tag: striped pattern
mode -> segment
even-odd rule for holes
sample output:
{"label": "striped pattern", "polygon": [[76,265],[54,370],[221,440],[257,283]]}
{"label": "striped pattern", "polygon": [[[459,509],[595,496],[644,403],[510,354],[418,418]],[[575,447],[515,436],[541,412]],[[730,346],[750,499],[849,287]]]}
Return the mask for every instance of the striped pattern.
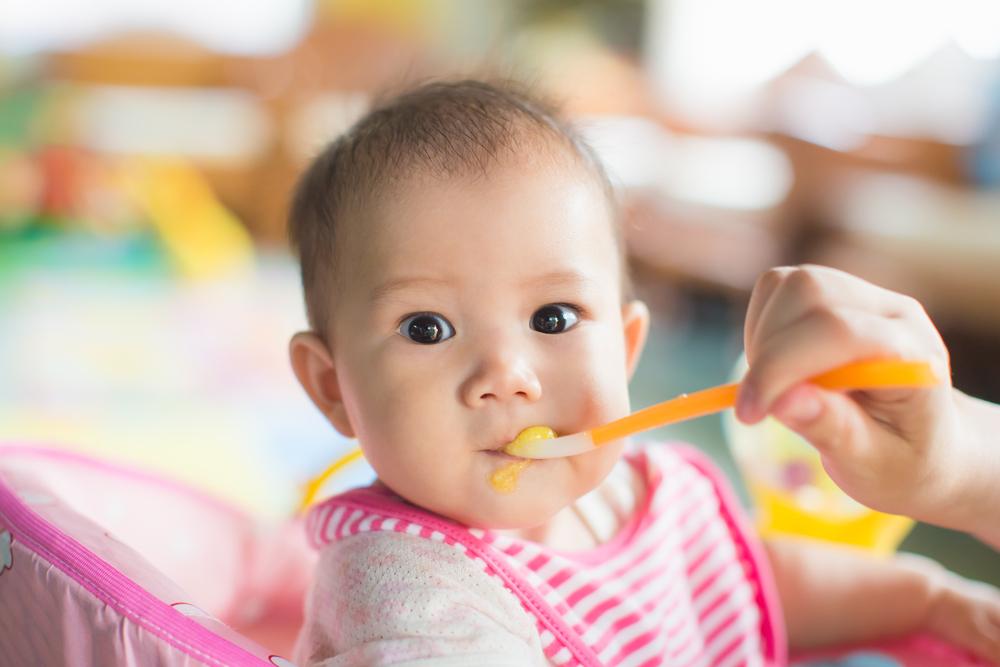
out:
{"label": "striped pattern", "polygon": [[759,571],[738,532],[712,478],[674,450],[655,446],[635,455],[649,490],[645,507],[610,543],[602,546],[599,563],[590,554],[559,554],[539,544],[486,531],[463,528],[411,510],[390,517],[383,507],[369,508],[354,491],[326,502],[311,513],[307,528],[315,546],[372,531],[398,531],[449,544],[469,556],[487,573],[500,577],[536,619],[543,650],[552,665],[594,664],[650,667],[656,665],[729,667],[771,664],[768,655],[774,648],[757,579]]}

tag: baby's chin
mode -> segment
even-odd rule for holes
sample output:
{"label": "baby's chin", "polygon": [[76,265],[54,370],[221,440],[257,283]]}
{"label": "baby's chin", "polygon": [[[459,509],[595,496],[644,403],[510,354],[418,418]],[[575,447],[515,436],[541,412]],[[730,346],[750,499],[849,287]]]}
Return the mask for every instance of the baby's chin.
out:
{"label": "baby's chin", "polygon": [[580,466],[582,462],[568,459],[553,459],[533,462],[522,471],[511,488],[503,490],[497,488],[486,479],[482,488],[476,491],[477,500],[468,503],[456,511],[455,519],[471,527],[502,530],[523,530],[538,527],[548,522],[578,499],[600,485],[610,468],[606,470],[603,461],[589,461],[588,465]]}
{"label": "baby's chin", "polygon": [[510,499],[498,507],[494,505],[489,508],[480,508],[470,513],[463,513],[464,517],[453,517],[469,527],[491,530],[526,530],[543,525],[550,521],[561,511],[572,504],[572,498],[567,502],[541,506],[536,502],[524,499]]}
{"label": "baby's chin", "polygon": [[[433,485],[412,486],[402,479],[398,489],[387,483],[396,493],[411,502],[444,517],[473,528],[504,530],[524,530],[539,527],[554,518],[557,514],[600,485],[614,466],[622,448],[612,443],[595,452],[574,457],[532,461],[502,483],[496,483],[494,474],[521,460],[482,452],[475,453],[475,462],[464,474]],[[452,493],[442,493],[442,487],[450,489]]]}

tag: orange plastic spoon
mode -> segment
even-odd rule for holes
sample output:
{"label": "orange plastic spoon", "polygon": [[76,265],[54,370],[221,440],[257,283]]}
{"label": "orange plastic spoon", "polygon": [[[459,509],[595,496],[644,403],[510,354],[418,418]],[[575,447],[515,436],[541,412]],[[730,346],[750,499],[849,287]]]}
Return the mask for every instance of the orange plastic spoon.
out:
{"label": "orange plastic spoon", "polygon": [[[740,384],[734,383],[719,386],[680,396],[643,409],[625,417],[580,433],[550,439],[516,440],[504,447],[504,451],[514,456],[533,459],[566,457],[589,452],[609,442],[656,427],[710,414],[734,406]],[[920,361],[890,360],[877,360],[850,363],[815,376],[808,382],[829,390],[850,390],[933,386],[939,382],[928,363]]]}

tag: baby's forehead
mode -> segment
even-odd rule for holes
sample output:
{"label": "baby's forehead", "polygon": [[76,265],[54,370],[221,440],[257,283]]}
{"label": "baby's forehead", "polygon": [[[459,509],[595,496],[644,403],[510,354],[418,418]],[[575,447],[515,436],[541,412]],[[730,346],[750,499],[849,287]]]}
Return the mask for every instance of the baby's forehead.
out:
{"label": "baby's forehead", "polygon": [[534,241],[573,243],[589,237],[587,232],[597,232],[601,240],[617,242],[618,233],[614,206],[597,180],[582,167],[565,161],[555,162],[545,158],[530,157],[497,165],[483,172],[466,172],[447,175],[417,173],[380,194],[358,222],[355,237],[374,246],[406,249],[415,244],[422,246],[449,246],[460,240],[489,245],[499,236],[509,235],[511,226],[522,233],[525,246]]}
{"label": "baby's forehead", "polygon": [[610,210],[603,200],[603,192],[589,180],[564,171],[533,171],[513,165],[504,173],[491,173],[488,178],[415,179],[359,218],[343,249],[354,287],[370,291],[402,278],[425,277],[487,289],[503,284],[507,288],[543,286],[537,277],[547,275],[601,276],[605,284],[618,288],[621,260]]}

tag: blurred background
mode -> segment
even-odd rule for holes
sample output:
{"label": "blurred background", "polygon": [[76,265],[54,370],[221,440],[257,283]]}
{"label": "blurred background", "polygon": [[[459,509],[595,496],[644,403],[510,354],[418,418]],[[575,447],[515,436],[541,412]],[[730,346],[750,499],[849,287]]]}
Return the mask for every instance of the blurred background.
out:
{"label": "blurred background", "polygon": [[[85,452],[183,480],[266,517],[285,517],[297,501],[300,483],[350,448],[323,421],[294,381],[286,357],[287,339],[305,324],[296,267],[285,242],[285,206],[296,175],[316,152],[366,110],[377,92],[434,76],[490,74],[523,78],[562,101],[606,162],[624,202],[626,234],[639,290],[654,311],[653,336],[632,388],[635,408],[730,379],[741,351],[743,315],[755,277],[771,265],[813,262],[839,267],[923,301],[951,349],[956,387],[979,397],[1000,402],[1000,5],[992,0],[553,0],[494,2],[447,0],[93,0],[15,0],[0,5],[0,440]],[[1000,582],[1000,557],[966,536],[919,525],[902,548],[927,553],[964,574]],[[704,418],[654,435],[691,441],[711,453],[744,491],[719,418]],[[343,485],[367,480],[371,472],[357,465],[342,477]]]}

